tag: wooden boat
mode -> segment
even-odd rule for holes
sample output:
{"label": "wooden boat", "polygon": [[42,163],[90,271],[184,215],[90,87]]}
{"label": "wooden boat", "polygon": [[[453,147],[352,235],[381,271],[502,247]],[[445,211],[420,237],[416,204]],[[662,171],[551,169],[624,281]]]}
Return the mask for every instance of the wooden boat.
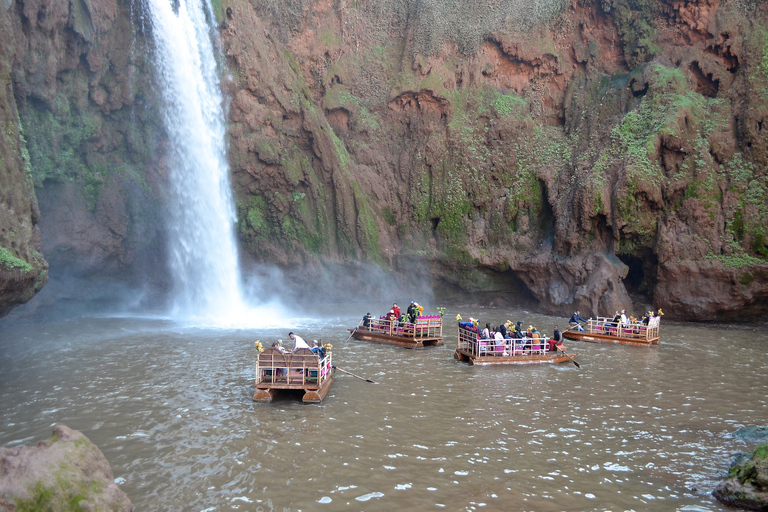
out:
{"label": "wooden boat", "polygon": [[572,327],[563,332],[564,337],[573,340],[592,342],[607,343],[650,347],[659,344],[660,316],[654,316],[649,319],[648,324],[636,323],[617,327],[613,322],[613,318],[601,317],[594,319],[589,319],[584,327],[584,331],[578,331]]}
{"label": "wooden boat", "polygon": [[539,338],[526,337],[521,339],[506,338],[502,340],[479,340],[476,332],[460,325],[458,331],[458,346],[453,356],[460,361],[466,361],[471,365],[518,365],[563,363],[569,361],[573,361],[574,354],[566,354],[561,344],[562,351],[548,351],[549,340],[546,336]]}
{"label": "wooden boat", "polygon": [[385,319],[370,318],[367,326],[362,319],[356,329],[349,329],[351,336],[360,339],[392,344],[410,348],[422,348],[426,346],[438,346],[443,345],[442,324],[442,317],[437,314],[432,316],[418,316],[415,323],[406,322],[402,323]]}
{"label": "wooden boat", "polygon": [[325,358],[319,359],[315,353],[308,349],[300,349],[293,353],[283,353],[275,348],[269,348],[259,353],[256,365],[256,392],[253,398],[255,402],[267,403],[271,402],[276,393],[282,390],[304,390],[302,401],[306,403],[320,403],[328,392],[333,381],[331,350],[327,351]]}

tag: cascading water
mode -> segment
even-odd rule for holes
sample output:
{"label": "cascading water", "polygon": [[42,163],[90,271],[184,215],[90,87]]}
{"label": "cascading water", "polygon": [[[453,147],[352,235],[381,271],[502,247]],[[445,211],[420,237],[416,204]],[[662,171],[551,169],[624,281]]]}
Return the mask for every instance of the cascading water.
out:
{"label": "cascading water", "polygon": [[233,225],[236,219],[228,175],[229,170],[226,158],[223,99],[220,89],[213,40],[215,36],[211,22],[214,18],[209,0],[179,0],[176,5],[170,0],[146,0],[155,44],[155,58],[164,106],[164,122],[169,137],[170,209],[169,230],[170,264],[174,280],[174,305],[172,313],[175,318],[196,320],[207,324],[240,325],[253,314],[243,297]]}

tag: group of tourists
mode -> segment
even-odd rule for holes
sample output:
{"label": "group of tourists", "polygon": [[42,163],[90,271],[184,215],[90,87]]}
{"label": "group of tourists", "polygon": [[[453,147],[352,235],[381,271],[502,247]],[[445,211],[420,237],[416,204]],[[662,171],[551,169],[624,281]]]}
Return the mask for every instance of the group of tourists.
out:
{"label": "group of tourists", "polygon": [[524,351],[539,350],[545,341],[547,351],[557,351],[563,342],[562,333],[555,324],[552,338],[548,338],[531,325],[524,331],[522,321],[518,321],[513,326],[510,320],[496,327],[487,322],[484,328],[480,329],[478,320],[471,317],[465,323],[458,317],[460,327],[476,333],[478,342],[488,344],[492,341],[495,346],[514,348],[516,353]]}
{"label": "group of tourists", "polygon": [[295,343],[293,347],[290,351],[283,347],[282,340],[275,341],[272,345],[273,348],[284,354],[293,353],[300,349],[309,349],[321,360],[326,357],[326,348],[317,340],[313,338],[311,347],[301,336],[289,331],[288,337]]}
{"label": "group of tourists", "polygon": [[[404,315],[397,303],[393,303],[392,307],[386,314],[379,317],[379,320],[385,320],[389,322],[394,326],[403,325],[407,323],[416,324],[416,319],[420,316],[424,309],[418,302],[411,301]],[[366,328],[371,327],[374,319],[369,311],[362,319],[362,326]]]}
{"label": "group of tourists", "polygon": [[[647,326],[652,318],[664,315],[661,309],[654,313],[652,310],[647,312],[639,321],[633,316],[627,317],[625,309],[620,310],[616,310],[612,317],[597,318],[601,326],[617,329],[624,327],[627,328],[638,324]],[[578,331],[583,332],[584,328],[582,327],[581,322],[590,322],[593,318],[586,319],[582,318],[579,311],[575,311],[569,320],[570,328],[574,328]]]}

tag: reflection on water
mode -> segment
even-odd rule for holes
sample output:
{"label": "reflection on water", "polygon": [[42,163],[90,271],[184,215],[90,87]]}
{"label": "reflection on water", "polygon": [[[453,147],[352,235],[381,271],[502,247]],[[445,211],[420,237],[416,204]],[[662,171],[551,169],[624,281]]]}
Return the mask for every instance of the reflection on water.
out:
{"label": "reflection on water", "polygon": [[[649,348],[566,342],[581,364],[580,370],[571,363],[525,367],[472,367],[451,358],[457,336],[449,320],[446,346],[414,350],[348,339],[346,328],[357,324],[359,307],[346,305],[339,310],[352,313],[305,321],[282,329],[205,330],[152,319],[88,319],[31,327],[3,326],[0,359],[1,445],[31,444],[50,437],[52,424],[63,423],[86,434],[105,453],[119,482],[139,510],[376,510],[445,508],[449,510],[726,510],[708,495],[723,475],[733,453],[753,447],[728,435],[742,426],[768,425],[767,333],[663,323],[661,346]],[[297,396],[283,397],[271,404],[252,404],[255,340],[287,339],[288,329],[334,344],[334,360],[340,367],[376,381],[373,385],[340,373],[322,405],[302,405]],[[556,319],[516,311],[461,310],[496,325],[509,318],[535,324],[549,335]],[[457,313],[448,309],[446,320]]]}

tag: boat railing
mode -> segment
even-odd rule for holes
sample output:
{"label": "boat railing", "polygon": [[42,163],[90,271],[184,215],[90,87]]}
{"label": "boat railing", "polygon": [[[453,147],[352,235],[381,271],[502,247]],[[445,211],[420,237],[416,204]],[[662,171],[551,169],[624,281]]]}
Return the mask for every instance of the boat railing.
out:
{"label": "boat railing", "polygon": [[323,359],[309,349],[300,349],[292,353],[283,353],[275,348],[268,348],[258,355],[256,367],[256,385],[266,383],[283,385],[310,386],[316,385],[319,387],[330,377],[332,368],[332,355],[329,350]]}
{"label": "boat railing", "polygon": [[439,315],[418,316],[415,323],[407,322],[401,322],[384,318],[371,318],[366,321],[362,319],[357,327],[357,331],[375,333],[412,338],[442,338],[442,317]]}
{"label": "boat railing", "polygon": [[534,355],[547,354],[549,346],[549,338],[543,336],[536,338],[527,336],[523,338],[505,338],[501,340],[491,339],[479,339],[476,331],[460,326],[458,330],[458,346],[459,350],[476,357],[489,356],[502,356],[507,357],[511,356]]}
{"label": "boat railing", "polygon": [[594,319],[589,319],[584,330],[590,334],[600,334],[630,339],[648,340],[659,337],[659,332],[660,316],[655,316],[650,318],[647,324],[640,322],[632,322],[625,324],[613,321],[613,317],[598,317]]}

